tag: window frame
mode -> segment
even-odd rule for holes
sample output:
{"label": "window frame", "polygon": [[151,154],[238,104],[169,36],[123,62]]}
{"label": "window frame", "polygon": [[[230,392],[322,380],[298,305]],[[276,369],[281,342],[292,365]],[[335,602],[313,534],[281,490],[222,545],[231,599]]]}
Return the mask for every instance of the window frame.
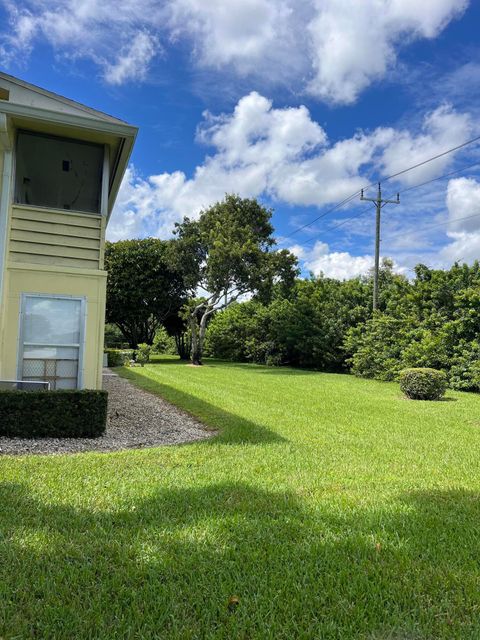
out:
{"label": "window frame", "polygon": [[[100,217],[108,215],[108,200],[110,173],[110,156],[108,144],[86,140],[79,138],[31,130],[23,128],[18,128],[15,132],[14,157],[12,183],[12,193],[11,198],[13,206],[49,211]],[[102,171],[100,183],[99,198],[99,210],[98,212],[75,209],[66,209],[35,204],[29,204],[17,202],[17,171],[19,138],[19,134],[26,134],[54,140],[59,140],[91,146],[101,147],[103,149],[102,164]]]}
{"label": "window frame", "polygon": [[[78,348],[78,368],[76,389],[84,389],[84,362],[87,310],[87,298],[84,296],[77,296],[65,294],[33,293],[22,293],[20,302],[18,339],[17,352],[17,379],[21,381],[23,372],[24,346]],[[80,302],[80,313],[79,344],[74,344],[28,343],[23,342],[25,328],[24,323],[26,304],[28,298],[38,298],[50,300],[55,299],[78,301]]]}

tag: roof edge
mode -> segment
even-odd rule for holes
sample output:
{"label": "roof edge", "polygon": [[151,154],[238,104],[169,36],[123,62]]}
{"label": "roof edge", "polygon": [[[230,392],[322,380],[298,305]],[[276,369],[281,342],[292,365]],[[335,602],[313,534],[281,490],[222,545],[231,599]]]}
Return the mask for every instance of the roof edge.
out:
{"label": "roof edge", "polygon": [[43,88],[1,71],[0,72],[0,78],[4,78],[7,81],[44,96],[61,102],[65,104],[86,112],[97,118],[102,120],[116,122],[124,124],[129,124],[125,121],[115,117],[102,111],[95,109],[84,104]]}
{"label": "roof edge", "polygon": [[135,137],[138,130],[137,126],[120,121],[93,119],[87,116],[83,116],[64,112],[53,111],[41,108],[9,102],[0,102],[0,111],[11,116],[19,116],[49,122],[88,129],[116,135],[131,137]]}

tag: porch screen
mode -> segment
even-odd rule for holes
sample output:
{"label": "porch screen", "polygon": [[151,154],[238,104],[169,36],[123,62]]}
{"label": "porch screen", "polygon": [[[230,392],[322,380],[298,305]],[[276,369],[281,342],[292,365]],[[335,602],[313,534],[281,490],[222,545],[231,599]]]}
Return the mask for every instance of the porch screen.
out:
{"label": "porch screen", "polygon": [[83,315],[84,300],[77,298],[25,295],[23,301],[22,324],[21,380],[48,381],[51,389],[76,389],[81,385],[81,363],[83,336]]}
{"label": "porch screen", "polygon": [[40,134],[32,132],[20,131],[18,135],[16,155],[16,171],[15,202],[19,204],[94,213],[100,213],[101,188],[104,150],[101,145]]}

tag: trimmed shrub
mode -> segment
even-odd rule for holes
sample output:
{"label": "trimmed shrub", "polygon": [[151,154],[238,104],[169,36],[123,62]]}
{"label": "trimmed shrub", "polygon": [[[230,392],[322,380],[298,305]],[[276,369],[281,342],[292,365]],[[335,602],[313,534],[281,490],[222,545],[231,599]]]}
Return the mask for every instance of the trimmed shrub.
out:
{"label": "trimmed shrub", "polygon": [[108,395],[106,391],[98,390],[71,390],[37,391],[0,390],[0,436],[19,437],[25,438],[48,437],[60,438],[65,437],[96,437],[103,434],[106,427]]}
{"label": "trimmed shrub", "polygon": [[157,331],[154,338],[152,346],[152,353],[161,354],[178,355],[175,341],[175,337],[169,335],[166,330],[161,326]]}
{"label": "trimmed shrub", "polygon": [[140,343],[138,347],[135,358],[136,362],[143,366],[149,362],[151,350],[151,346],[145,343]]}
{"label": "trimmed shrub", "polygon": [[427,400],[437,400],[443,396],[447,388],[447,379],[445,373],[436,369],[426,368],[409,368],[401,371],[399,375],[400,387],[403,393],[410,399]]}
{"label": "trimmed shrub", "polygon": [[108,362],[108,367],[115,367],[122,366],[133,358],[134,351],[132,350],[108,349],[104,349],[105,353],[107,354]]}

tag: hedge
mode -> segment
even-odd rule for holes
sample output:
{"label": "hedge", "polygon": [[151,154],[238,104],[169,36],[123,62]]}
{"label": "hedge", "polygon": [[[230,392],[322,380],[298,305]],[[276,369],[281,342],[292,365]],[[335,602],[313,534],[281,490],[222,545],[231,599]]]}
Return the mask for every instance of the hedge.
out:
{"label": "hedge", "polygon": [[134,350],[126,349],[128,350],[114,349],[108,348],[103,350],[107,354],[108,362],[108,366],[111,367],[123,366],[129,360],[133,359],[134,355]]}
{"label": "hedge", "polygon": [[31,438],[42,437],[53,437],[57,438],[68,437],[96,437],[103,434],[106,427],[108,395],[106,391],[95,390],[20,391],[16,390],[0,390],[0,436]]}
{"label": "hedge", "polygon": [[409,368],[401,371],[399,377],[400,387],[404,394],[410,399],[427,400],[437,400],[443,396],[447,388],[447,380],[445,372],[430,368]]}

